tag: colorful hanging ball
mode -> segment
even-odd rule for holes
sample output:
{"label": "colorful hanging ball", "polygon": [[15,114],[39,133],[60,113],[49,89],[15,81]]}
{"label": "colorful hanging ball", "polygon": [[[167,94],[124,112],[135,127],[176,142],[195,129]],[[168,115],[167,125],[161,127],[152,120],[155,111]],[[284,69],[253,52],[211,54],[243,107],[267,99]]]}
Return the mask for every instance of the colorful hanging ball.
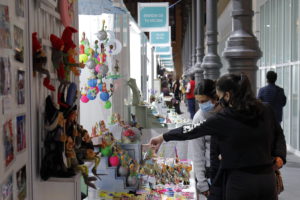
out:
{"label": "colorful hanging ball", "polygon": [[97,64],[95,68],[95,71],[99,73],[100,71],[101,64]]}
{"label": "colorful hanging ball", "polygon": [[103,92],[100,94],[100,98],[101,100],[106,102],[107,100],[108,102],[109,97],[109,93],[107,92]]}
{"label": "colorful hanging ball", "polygon": [[97,86],[93,87],[90,88],[96,91],[96,95],[97,94],[99,93],[99,89]]}
{"label": "colorful hanging ball", "polygon": [[106,109],[110,109],[112,105],[110,101],[106,101],[104,107]]}
{"label": "colorful hanging ball", "polygon": [[87,96],[89,100],[94,100],[95,99],[97,95],[95,90],[93,89],[89,89],[87,93]]}
{"label": "colorful hanging ball", "polygon": [[101,83],[99,83],[98,86],[99,91],[102,91],[103,87],[103,84]]}
{"label": "colorful hanging ball", "polygon": [[112,156],[109,158],[109,162],[111,166],[115,167],[119,165],[119,160],[118,156]]}
{"label": "colorful hanging ball", "polygon": [[82,95],[81,98],[81,102],[86,103],[89,101],[89,97],[88,99],[87,95]]}
{"label": "colorful hanging ball", "polygon": [[97,83],[97,79],[92,78],[94,79],[89,79],[88,82],[87,82],[89,87],[96,87]]}
{"label": "colorful hanging ball", "polygon": [[86,63],[88,59],[88,56],[85,54],[80,54],[79,57],[79,62],[81,63],[83,63],[81,62]]}
{"label": "colorful hanging ball", "polygon": [[101,154],[104,156],[108,156],[112,155],[112,150],[110,146],[108,146],[106,147],[101,149]]}

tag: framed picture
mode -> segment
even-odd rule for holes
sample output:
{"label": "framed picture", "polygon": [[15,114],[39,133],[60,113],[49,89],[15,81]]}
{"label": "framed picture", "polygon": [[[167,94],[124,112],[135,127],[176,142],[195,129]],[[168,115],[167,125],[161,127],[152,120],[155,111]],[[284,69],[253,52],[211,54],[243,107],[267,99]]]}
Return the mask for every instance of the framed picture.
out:
{"label": "framed picture", "polygon": [[26,200],[27,198],[27,189],[26,185],[27,181],[26,169],[26,165],[24,166],[16,173],[17,189],[17,199],[20,200]]}
{"label": "framed picture", "polygon": [[14,159],[14,141],[13,136],[14,138],[13,130],[13,126],[12,119],[10,119],[6,121],[3,126],[3,142],[4,150],[5,166],[7,167]]}
{"label": "framed picture", "polygon": [[14,25],[14,31],[13,29],[14,33],[13,35],[14,43],[15,57],[16,61],[17,59],[18,61],[23,63],[24,59],[23,53],[24,51],[23,33],[23,29],[19,28],[18,26]]}
{"label": "framed picture", "polygon": [[25,104],[25,71],[19,70],[17,72],[17,92],[16,90],[17,96],[17,101],[18,105],[22,105]]}
{"label": "framed picture", "polygon": [[15,9],[16,15],[20,17],[24,17],[24,9],[25,5],[24,4],[24,0],[15,0]]}
{"label": "framed picture", "polygon": [[11,94],[11,81],[12,77],[11,76],[11,66],[9,57],[0,57],[0,95],[6,95]]}
{"label": "framed picture", "polygon": [[0,48],[4,48],[11,49],[11,43],[10,28],[9,11],[9,7],[5,5],[1,5],[0,3],[0,37],[1,38],[0,43]]}
{"label": "framed picture", "polygon": [[17,152],[19,152],[26,148],[26,126],[25,115],[21,115],[23,116],[19,116],[16,118],[17,134]]}
{"label": "framed picture", "polygon": [[9,175],[7,179],[1,184],[3,185],[0,185],[0,199],[3,200],[13,200],[13,175],[11,175],[13,174]]}

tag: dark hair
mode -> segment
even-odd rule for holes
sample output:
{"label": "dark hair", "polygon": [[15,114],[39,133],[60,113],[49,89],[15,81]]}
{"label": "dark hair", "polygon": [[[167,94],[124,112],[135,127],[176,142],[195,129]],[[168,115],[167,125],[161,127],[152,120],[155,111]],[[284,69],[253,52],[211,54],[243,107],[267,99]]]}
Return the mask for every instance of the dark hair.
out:
{"label": "dark hair", "polygon": [[216,95],[215,82],[212,80],[208,79],[204,79],[199,82],[195,90],[195,95],[205,95],[213,99],[216,99]]}
{"label": "dark hair", "polygon": [[262,105],[260,101],[256,99],[253,93],[250,82],[247,76],[243,74],[239,75],[231,74],[227,74],[225,75],[224,75],[217,81],[216,86],[217,90],[221,91],[222,92],[229,92],[231,95],[230,99],[228,103],[233,106],[231,107],[238,112],[251,115],[255,115],[257,118],[262,112]]}
{"label": "dark hair", "polygon": [[193,75],[190,76],[191,80],[195,80],[195,76]]}
{"label": "dark hair", "polygon": [[277,73],[273,71],[268,71],[266,76],[268,83],[275,83],[277,79]]}

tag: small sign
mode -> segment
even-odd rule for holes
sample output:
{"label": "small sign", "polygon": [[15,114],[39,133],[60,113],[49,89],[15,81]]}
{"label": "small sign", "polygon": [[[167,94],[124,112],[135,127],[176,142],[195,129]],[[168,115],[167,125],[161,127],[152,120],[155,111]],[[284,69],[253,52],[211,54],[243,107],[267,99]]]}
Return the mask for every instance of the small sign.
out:
{"label": "small sign", "polygon": [[161,55],[161,54],[170,55],[168,54],[172,53],[172,48],[170,46],[162,47],[157,46],[156,48],[155,46],[155,53]]}
{"label": "small sign", "polygon": [[169,4],[168,2],[165,2],[161,3],[138,3],[138,24],[142,31],[146,32],[157,31],[168,31],[169,23],[169,10],[168,8]]}
{"label": "small sign", "polygon": [[151,45],[156,46],[170,46],[171,40],[171,30],[169,26],[169,31],[162,31],[154,32],[150,32],[150,41]]}

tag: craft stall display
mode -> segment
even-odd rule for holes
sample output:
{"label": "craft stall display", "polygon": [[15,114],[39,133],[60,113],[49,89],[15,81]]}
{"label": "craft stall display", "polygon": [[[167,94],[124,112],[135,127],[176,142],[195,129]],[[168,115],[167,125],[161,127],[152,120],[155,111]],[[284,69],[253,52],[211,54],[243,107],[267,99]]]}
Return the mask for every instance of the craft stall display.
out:
{"label": "craft stall display", "polygon": [[121,52],[122,46],[120,41],[115,38],[113,31],[106,30],[105,24],[105,20],[103,20],[102,29],[96,33],[98,40],[95,40],[92,48],[89,41],[84,32],[82,34],[82,38],[80,42],[80,51],[79,60],[84,63],[88,69],[90,74],[86,84],[82,89],[81,94],[81,100],[83,103],[87,103],[91,100],[95,100],[99,92],[99,99],[104,102],[104,109],[110,109],[112,105],[109,99],[113,95],[114,89],[114,80],[120,78],[119,67],[118,60],[114,60],[114,66],[106,59],[111,59],[113,62],[113,57]]}

